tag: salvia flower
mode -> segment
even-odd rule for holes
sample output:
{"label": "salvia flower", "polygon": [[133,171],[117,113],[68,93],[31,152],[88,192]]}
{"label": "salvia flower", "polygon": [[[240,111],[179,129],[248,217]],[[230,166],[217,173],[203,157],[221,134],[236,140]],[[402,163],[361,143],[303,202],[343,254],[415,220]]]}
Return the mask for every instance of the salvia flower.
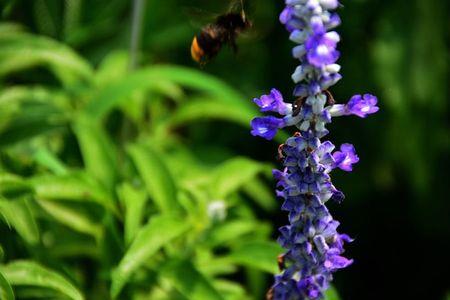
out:
{"label": "salvia flower", "polygon": [[331,281],[334,272],[350,265],[353,261],[343,256],[345,242],[352,242],[350,236],[338,232],[339,222],[333,219],[326,205],[328,201],[342,202],[345,195],[332,184],[330,174],[336,168],[346,171],[352,171],[353,167],[359,160],[353,145],[344,142],[337,151],[331,141],[322,140],[328,133],[326,126],[335,116],[355,115],[363,118],[378,111],[377,98],[371,94],[355,95],[345,104],[336,104],[328,89],[341,79],[337,45],[340,40],[339,33],[331,30],[340,24],[341,20],[334,10],[339,6],[338,0],[285,0],[286,6],[280,16],[280,21],[290,33],[289,39],[297,44],[292,51],[292,56],[300,62],[291,77],[295,85],[292,104],[286,102],[278,90],[272,89],[269,94],[253,99],[261,111],[280,115],[276,116],[255,117],[251,122],[252,134],[269,140],[274,138],[278,130],[285,127],[294,126],[297,132],[280,146],[279,155],[283,162],[283,169],[272,171],[277,184],[276,195],[283,199],[282,210],[288,212],[289,224],[281,227],[278,242],[285,250],[280,259],[281,273],[275,276],[275,281],[268,295],[271,300],[305,300],[322,298]]}

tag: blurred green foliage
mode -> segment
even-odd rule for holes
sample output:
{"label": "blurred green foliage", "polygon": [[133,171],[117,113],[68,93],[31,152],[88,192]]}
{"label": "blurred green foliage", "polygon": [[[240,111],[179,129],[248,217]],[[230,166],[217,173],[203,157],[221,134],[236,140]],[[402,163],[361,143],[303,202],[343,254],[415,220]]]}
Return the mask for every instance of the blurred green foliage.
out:
{"label": "blurred green foliage", "polygon": [[[270,223],[278,206],[269,185],[271,164],[247,158],[243,153],[264,161],[274,161],[275,143],[269,146],[249,137],[248,121],[258,113],[248,100],[275,86],[288,95],[292,89],[290,74],[296,64],[289,54],[291,45],[277,19],[284,1],[248,0],[246,6],[255,31],[239,40],[240,49],[237,57],[225,48],[213,63],[200,70],[190,59],[188,49],[199,23],[189,12],[191,7],[213,12],[225,11],[229,1],[182,0],[146,1],[138,70],[128,69],[132,2],[123,0],[34,0],[2,0],[0,4],[0,203],[0,297],[6,299],[18,298],[81,299],[262,299],[271,280],[267,274],[276,272],[276,256],[280,251],[272,235],[275,225]],[[353,94],[367,91],[379,96],[381,112],[368,120],[339,120],[330,126],[335,143],[353,141],[362,159],[357,174],[336,177],[336,183],[350,196],[345,207],[354,213],[353,226],[361,230],[371,221],[359,212],[381,201],[387,211],[394,200],[401,203],[403,211],[393,213],[412,215],[419,232],[440,238],[449,233],[450,225],[446,208],[447,179],[443,169],[448,163],[449,138],[448,133],[448,4],[438,0],[414,1],[348,0],[340,11],[344,23],[339,29],[343,39],[341,47],[344,80],[333,89],[337,102],[343,102]],[[339,298],[334,290],[329,290],[329,299]]]}
{"label": "blurred green foliage", "polygon": [[[240,299],[260,296],[264,291],[255,288],[248,290],[225,276],[244,271],[256,287],[265,285],[261,271],[276,273],[276,257],[280,250],[276,243],[270,241],[271,225],[257,219],[247,199],[252,199],[263,209],[274,209],[274,201],[270,191],[261,181],[270,175],[270,166],[244,157],[221,155],[219,164],[208,164],[196,157],[184,142],[183,128],[202,119],[220,119],[246,126],[256,111],[241,94],[220,81],[197,70],[167,65],[155,65],[132,72],[127,71],[127,53],[114,51],[94,70],[89,63],[68,47],[52,39],[31,34],[12,24],[2,24],[0,28],[0,53],[3,63],[0,68],[4,82],[28,72],[46,72],[56,80],[53,85],[44,80],[32,83],[22,82],[2,87],[0,98],[2,115],[1,140],[1,189],[0,210],[4,223],[18,234],[2,237],[6,254],[6,264],[0,267],[4,295],[11,295],[9,283],[14,286],[17,297],[58,297],[60,293],[72,299],[83,299],[83,294],[93,299],[124,297],[128,299]],[[256,188],[246,189],[244,198],[240,191],[248,183]],[[42,292],[25,286],[45,288]]]}

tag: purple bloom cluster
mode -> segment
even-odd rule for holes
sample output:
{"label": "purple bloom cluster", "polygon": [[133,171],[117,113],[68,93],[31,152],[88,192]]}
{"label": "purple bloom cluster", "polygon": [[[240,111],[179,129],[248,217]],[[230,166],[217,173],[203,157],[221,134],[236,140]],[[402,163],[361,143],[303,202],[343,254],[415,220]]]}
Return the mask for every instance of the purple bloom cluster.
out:
{"label": "purple bloom cluster", "polygon": [[336,232],[340,223],[333,219],[324,203],[331,199],[339,202],[344,199],[344,194],[332,184],[329,173],[336,168],[346,171],[352,171],[352,166],[359,161],[352,144],[342,144],[338,150],[334,151],[335,146],[329,141],[320,140],[329,133],[325,126],[335,116],[355,115],[363,118],[378,111],[377,98],[369,94],[352,96],[347,104],[335,104],[328,88],[341,79],[340,66],[336,63],[340,53],[335,49],[340,38],[337,32],[331,30],[340,24],[339,16],[333,10],[339,6],[338,0],[286,0],[286,6],[280,16],[280,21],[290,33],[290,40],[297,43],[292,52],[294,58],[298,59],[300,64],[291,76],[296,85],[293,92],[295,99],[292,104],[285,102],[281,93],[273,88],[269,94],[253,100],[260,108],[262,112],[278,114],[254,118],[251,123],[253,135],[262,137],[269,140],[273,139],[279,129],[290,126],[295,126],[298,132],[287,140],[280,148],[284,166],[282,170],[274,170],[273,174],[278,183],[277,196],[283,198],[282,210],[288,212],[289,224],[280,228],[279,242],[286,251],[283,255],[282,273],[275,276],[275,282],[270,291],[270,298],[275,300],[320,299],[332,279],[332,272],[350,265],[353,261],[342,256],[344,242],[351,242],[349,236]]}

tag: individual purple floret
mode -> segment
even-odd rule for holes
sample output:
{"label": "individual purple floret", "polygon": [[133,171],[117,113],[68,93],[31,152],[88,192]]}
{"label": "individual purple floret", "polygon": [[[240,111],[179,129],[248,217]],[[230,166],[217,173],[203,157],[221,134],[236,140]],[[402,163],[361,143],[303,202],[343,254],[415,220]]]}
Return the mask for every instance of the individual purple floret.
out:
{"label": "individual purple floret", "polygon": [[340,203],[345,195],[332,184],[330,174],[333,169],[337,168],[347,171],[352,171],[353,165],[360,161],[352,144],[343,144],[337,152],[332,142],[320,140],[329,133],[325,127],[335,116],[355,115],[363,118],[378,111],[377,98],[369,94],[353,96],[347,104],[336,104],[328,89],[341,79],[340,67],[336,62],[340,54],[336,48],[340,39],[338,33],[330,30],[339,25],[341,21],[338,15],[332,11],[340,5],[337,0],[286,0],[286,6],[280,16],[280,21],[290,33],[289,39],[298,44],[292,51],[293,57],[299,60],[300,64],[295,70],[291,77],[296,85],[293,92],[295,99],[292,104],[286,103],[278,90],[272,89],[270,93],[254,100],[262,112],[278,113],[281,117],[270,116],[254,118],[251,123],[252,134],[269,140],[273,138],[281,127],[295,126],[297,132],[279,147],[279,155],[283,162],[283,170],[273,170],[273,175],[277,182],[276,195],[283,199],[282,210],[288,212],[289,224],[281,227],[278,242],[285,250],[281,257],[281,274],[275,275],[275,281],[268,294],[268,299],[281,300],[305,300],[322,298],[331,281],[334,272],[350,265],[353,261],[343,256],[345,242],[351,242],[350,237],[337,231],[340,222],[333,219],[325,204],[330,200]]}
{"label": "individual purple floret", "polygon": [[333,157],[335,161],[336,166],[343,170],[348,171],[352,171],[352,164],[359,162],[359,158],[356,154],[354,146],[350,144],[342,144],[340,148],[340,151],[336,151],[333,155]]}
{"label": "individual purple floret", "polygon": [[377,102],[377,98],[375,96],[368,94],[364,94],[363,96],[359,95],[357,95],[353,96],[347,104],[346,106],[349,113],[352,114],[356,115],[360,117],[365,118],[368,114],[372,114],[378,111],[380,109],[376,106]]}
{"label": "individual purple floret", "polygon": [[279,128],[282,128],[285,124],[283,120],[272,116],[269,116],[265,117],[258,117],[253,119],[251,123],[252,128],[251,134],[255,136],[260,136],[266,139],[271,140],[276,134]]}
{"label": "individual purple floret", "polygon": [[259,98],[254,98],[253,100],[260,108],[261,112],[270,112],[268,111],[277,112],[283,115],[287,114],[290,110],[291,109],[291,105],[290,104],[286,104],[283,100],[282,94],[276,89],[272,89],[269,95],[263,95]]}

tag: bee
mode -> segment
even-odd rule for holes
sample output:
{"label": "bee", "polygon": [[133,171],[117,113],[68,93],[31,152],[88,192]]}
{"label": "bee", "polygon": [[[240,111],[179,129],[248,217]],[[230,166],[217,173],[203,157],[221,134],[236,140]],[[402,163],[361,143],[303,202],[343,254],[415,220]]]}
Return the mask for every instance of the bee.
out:
{"label": "bee", "polygon": [[241,32],[251,27],[251,22],[246,17],[243,6],[243,0],[241,0],[240,5],[241,9],[240,12],[234,12],[232,8],[226,13],[218,16],[214,22],[206,25],[201,30],[193,39],[192,41],[190,50],[192,59],[201,65],[203,65],[209,61],[218,54],[224,44],[229,45],[236,54],[237,50],[236,39]]}

